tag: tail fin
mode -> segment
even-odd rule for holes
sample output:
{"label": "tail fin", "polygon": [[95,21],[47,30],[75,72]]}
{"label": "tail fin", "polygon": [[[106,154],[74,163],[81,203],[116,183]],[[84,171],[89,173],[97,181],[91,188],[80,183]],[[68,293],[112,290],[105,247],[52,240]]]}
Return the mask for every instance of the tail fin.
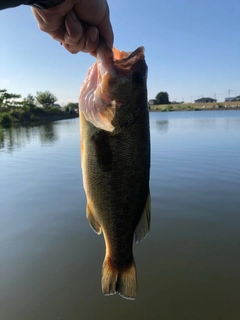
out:
{"label": "tail fin", "polygon": [[136,268],[134,260],[132,260],[132,263],[126,267],[119,269],[115,267],[105,258],[103,265],[102,274],[102,291],[104,295],[112,295],[118,292],[123,298],[130,299],[135,299],[137,292],[137,281]]}

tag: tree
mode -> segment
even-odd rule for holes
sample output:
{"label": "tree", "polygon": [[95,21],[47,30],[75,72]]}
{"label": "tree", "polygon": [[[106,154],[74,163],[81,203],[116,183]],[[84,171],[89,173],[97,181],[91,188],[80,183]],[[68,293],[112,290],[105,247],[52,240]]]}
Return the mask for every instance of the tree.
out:
{"label": "tree", "polygon": [[8,108],[13,106],[17,106],[17,107],[21,105],[21,103],[22,102],[18,101],[13,100],[15,99],[21,98],[21,95],[17,94],[7,93],[7,90],[5,89],[0,89],[0,107]]}
{"label": "tree", "polygon": [[78,103],[76,102],[77,103],[70,102],[64,107],[65,111],[70,112],[74,110],[74,109],[78,109]]}
{"label": "tree", "polygon": [[159,92],[156,96],[157,105],[158,104],[169,104],[169,96],[167,92]]}
{"label": "tree", "polygon": [[33,104],[34,102],[34,96],[30,94],[28,94],[26,98],[23,100],[27,103]]}
{"label": "tree", "polygon": [[24,110],[27,111],[34,111],[32,110],[36,108],[35,102],[34,104],[34,100],[35,100],[33,95],[29,94],[28,94],[26,98],[23,99],[22,105]]}
{"label": "tree", "polygon": [[42,106],[47,108],[53,105],[57,100],[57,99],[50,91],[38,92],[38,90],[35,97],[36,99]]}

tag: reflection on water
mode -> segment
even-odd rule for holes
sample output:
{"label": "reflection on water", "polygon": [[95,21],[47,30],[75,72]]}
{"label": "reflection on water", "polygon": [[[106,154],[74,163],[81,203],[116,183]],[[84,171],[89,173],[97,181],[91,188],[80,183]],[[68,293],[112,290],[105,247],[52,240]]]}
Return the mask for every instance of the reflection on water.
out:
{"label": "reflection on water", "polygon": [[155,125],[157,129],[161,131],[162,133],[166,133],[168,130],[169,121],[167,120],[158,120],[154,122]]}
{"label": "reflection on water", "polygon": [[104,256],[104,242],[102,236],[97,236],[89,226],[85,214],[86,199],[82,186],[79,146],[79,119],[59,121],[46,126],[0,129],[0,187],[0,320],[50,320],[54,319],[73,320],[123,319],[154,320],[213,320],[240,320],[239,298],[240,294],[240,196],[240,111],[192,112],[150,113],[151,125],[152,164],[151,169],[152,221],[150,235],[134,248],[138,274],[139,288],[136,301],[128,301],[117,296],[104,297],[101,292],[101,267]]}
{"label": "reflection on water", "polygon": [[48,144],[53,142],[58,139],[58,136],[53,122],[38,126],[20,126],[4,128],[0,126],[0,152],[8,152],[12,153],[16,148],[16,150],[24,147],[32,141],[34,140],[39,141],[43,144]]}
{"label": "reflection on water", "polygon": [[54,144],[52,143],[58,139],[58,138],[54,125],[52,123],[48,123],[43,126],[40,127],[41,129],[39,133],[40,135],[40,139],[42,144],[49,143]]}
{"label": "reflection on water", "polygon": [[2,131],[0,127],[0,149],[3,149],[4,147],[4,132],[3,129]]}

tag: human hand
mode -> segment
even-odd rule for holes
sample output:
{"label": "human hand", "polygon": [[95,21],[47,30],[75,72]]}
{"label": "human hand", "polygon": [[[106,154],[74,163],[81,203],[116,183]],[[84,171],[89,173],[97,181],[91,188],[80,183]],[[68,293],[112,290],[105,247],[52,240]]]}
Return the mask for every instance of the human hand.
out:
{"label": "human hand", "polygon": [[70,53],[76,53],[80,51],[92,53],[98,48],[99,42],[99,36],[104,38],[109,47],[112,48],[113,42],[113,33],[109,17],[109,8],[106,0],[66,0],[58,5],[47,9],[40,9],[32,8],[33,13],[38,23],[40,29],[50,35],[56,40],[60,42]]}

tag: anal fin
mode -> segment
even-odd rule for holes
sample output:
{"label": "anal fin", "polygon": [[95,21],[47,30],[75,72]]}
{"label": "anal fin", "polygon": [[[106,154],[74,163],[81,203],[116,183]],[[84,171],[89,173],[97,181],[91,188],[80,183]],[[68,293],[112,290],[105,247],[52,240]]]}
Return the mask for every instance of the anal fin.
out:
{"label": "anal fin", "polygon": [[141,241],[146,237],[148,233],[150,228],[151,210],[151,200],[150,193],[149,193],[147,198],[144,210],[138,223],[135,229],[135,242],[137,243]]}
{"label": "anal fin", "polygon": [[89,206],[89,204],[87,204],[86,209],[86,215],[90,225],[94,231],[98,234],[101,234],[101,227],[95,219],[95,217],[93,215]]}

